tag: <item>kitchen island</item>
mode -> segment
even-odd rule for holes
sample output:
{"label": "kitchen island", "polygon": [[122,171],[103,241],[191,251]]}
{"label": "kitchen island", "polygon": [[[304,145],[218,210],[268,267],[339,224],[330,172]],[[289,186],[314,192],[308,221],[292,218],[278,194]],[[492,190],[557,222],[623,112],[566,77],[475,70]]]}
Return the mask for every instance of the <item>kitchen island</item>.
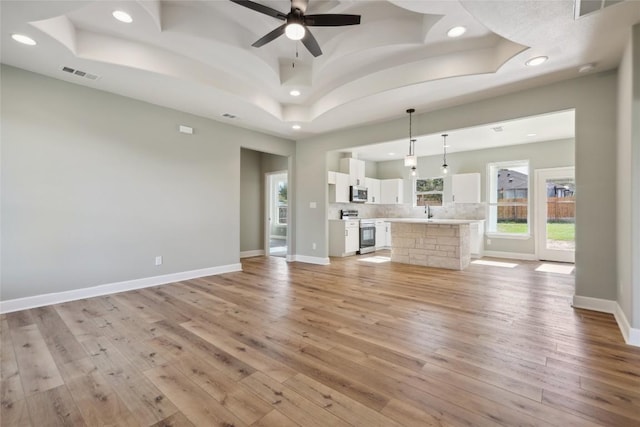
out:
{"label": "kitchen island", "polygon": [[462,270],[470,264],[470,225],[474,220],[437,219],[400,218],[388,219],[391,224],[391,261],[401,263],[457,270]]}

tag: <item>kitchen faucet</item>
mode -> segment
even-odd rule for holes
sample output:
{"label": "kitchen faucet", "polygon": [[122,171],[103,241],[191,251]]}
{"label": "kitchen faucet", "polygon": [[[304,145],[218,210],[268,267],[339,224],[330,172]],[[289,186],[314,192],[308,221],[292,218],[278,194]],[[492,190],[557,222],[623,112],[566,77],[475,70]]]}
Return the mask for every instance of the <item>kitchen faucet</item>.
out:
{"label": "kitchen faucet", "polygon": [[433,216],[430,209],[430,205],[429,204],[425,204],[425,214],[427,214],[427,218],[429,219]]}

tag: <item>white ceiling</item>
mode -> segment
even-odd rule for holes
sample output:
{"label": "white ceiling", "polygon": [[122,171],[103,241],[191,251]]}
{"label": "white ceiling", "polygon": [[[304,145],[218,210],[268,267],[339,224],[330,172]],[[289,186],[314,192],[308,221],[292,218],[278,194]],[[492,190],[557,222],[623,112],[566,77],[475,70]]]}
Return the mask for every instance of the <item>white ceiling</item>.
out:
{"label": "white ceiling", "polygon": [[[158,0],[118,1],[20,1],[2,0],[1,5],[1,62],[78,84],[297,140],[329,131],[402,117],[408,107],[424,112],[578,76],[580,66],[594,62],[594,72],[617,68],[632,25],[640,22],[640,1],[623,1],[575,20],[574,0],[534,0],[486,1],[479,0],[413,1],[310,0],[307,13],[345,13],[362,15],[361,26],[311,28],[324,54],[314,59],[301,44],[282,37],[258,49],[250,45],[282,22],[226,0],[204,1],[162,1]],[[12,41],[10,34],[23,33],[38,41],[36,46],[25,46]],[[117,21],[110,14],[117,9],[128,11],[135,21],[129,25]],[[60,71],[63,65],[99,76],[95,81]],[[446,31],[457,24],[468,27],[467,34],[455,39],[447,38]],[[257,1],[286,13],[291,6],[288,0]],[[542,54],[550,59],[539,67],[525,67],[524,62]],[[297,99],[288,94],[293,88],[303,91]],[[222,117],[224,113],[235,115],[235,120]],[[301,130],[292,130],[292,124],[300,124]]]}

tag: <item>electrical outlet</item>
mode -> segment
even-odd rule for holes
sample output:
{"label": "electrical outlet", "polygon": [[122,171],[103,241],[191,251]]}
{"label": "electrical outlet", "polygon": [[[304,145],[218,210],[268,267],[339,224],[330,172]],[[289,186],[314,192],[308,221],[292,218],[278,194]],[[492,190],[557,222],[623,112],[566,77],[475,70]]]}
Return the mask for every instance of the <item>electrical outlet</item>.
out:
{"label": "electrical outlet", "polygon": [[486,239],[486,241],[487,245],[491,245],[491,239]]}
{"label": "electrical outlet", "polygon": [[155,265],[158,266],[163,264],[163,257],[161,256],[156,256],[155,259]]}
{"label": "electrical outlet", "polygon": [[312,249],[315,250],[316,250],[316,243],[314,243],[316,242],[312,243]]}

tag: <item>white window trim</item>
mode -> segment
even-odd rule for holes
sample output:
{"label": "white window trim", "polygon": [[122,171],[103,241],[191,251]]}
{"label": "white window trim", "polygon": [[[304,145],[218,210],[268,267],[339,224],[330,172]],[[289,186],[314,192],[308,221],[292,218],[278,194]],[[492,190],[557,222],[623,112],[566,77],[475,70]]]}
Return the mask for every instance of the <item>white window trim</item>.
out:
{"label": "white window trim", "polygon": [[[517,240],[527,240],[532,238],[531,232],[526,234],[518,233],[520,234],[512,233],[487,232],[485,232],[486,237],[494,239]],[[531,228],[529,226],[529,231]]]}
{"label": "white window trim", "polygon": [[489,214],[487,216],[487,227],[490,227],[490,207],[494,205],[499,206],[498,201],[492,202],[492,198],[497,196],[497,188],[493,188],[494,186],[493,174],[491,172],[492,167],[498,169],[507,166],[527,166],[528,170],[527,179],[527,233],[506,233],[486,231],[485,235],[490,238],[521,240],[526,240],[532,238],[531,207],[532,198],[531,185],[531,167],[530,160],[501,161],[488,163],[486,171],[487,175],[486,186],[487,184],[487,210]]}

